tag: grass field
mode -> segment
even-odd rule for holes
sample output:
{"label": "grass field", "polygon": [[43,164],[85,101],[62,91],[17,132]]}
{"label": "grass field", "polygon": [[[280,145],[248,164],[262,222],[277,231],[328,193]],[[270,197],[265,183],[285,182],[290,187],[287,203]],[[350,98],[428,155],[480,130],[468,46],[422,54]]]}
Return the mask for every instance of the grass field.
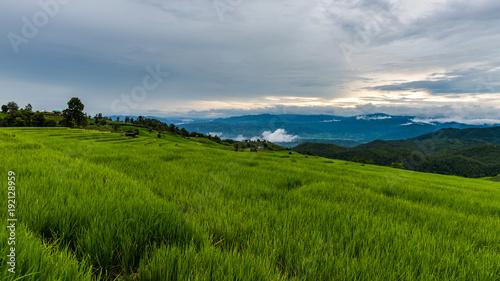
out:
{"label": "grass field", "polygon": [[1,280],[325,280],[500,280],[500,183],[477,179],[419,173],[396,169],[280,152],[237,152],[207,140],[193,140],[167,135],[159,139],[154,133],[148,136],[143,130],[138,138],[128,138],[120,134],[64,128],[0,128],[0,146],[2,185],[2,200],[7,203],[8,171],[15,171],[16,263],[15,274],[8,272],[7,256],[10,252],[7,227],[7,204],[2,203],[1,265]]}

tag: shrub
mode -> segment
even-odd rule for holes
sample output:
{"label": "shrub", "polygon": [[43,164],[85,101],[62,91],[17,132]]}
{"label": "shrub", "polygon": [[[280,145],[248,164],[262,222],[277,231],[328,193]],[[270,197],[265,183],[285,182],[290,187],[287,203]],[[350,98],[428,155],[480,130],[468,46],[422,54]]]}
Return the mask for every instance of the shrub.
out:
{"label": "shrub", "polygon": [[393,162],[390,167],[392,168],[403,169],[404,169],[404,167],[402,163],[398,162]]}

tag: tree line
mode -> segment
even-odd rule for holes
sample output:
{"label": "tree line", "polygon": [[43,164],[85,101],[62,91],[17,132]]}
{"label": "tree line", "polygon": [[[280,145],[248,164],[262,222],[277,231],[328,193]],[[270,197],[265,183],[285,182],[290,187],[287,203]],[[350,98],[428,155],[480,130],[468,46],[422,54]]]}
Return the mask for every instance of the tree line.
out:
{"label": "tree line", "polygon": [[0,126],[7,127],[53,127],[57,126],[57,122],[54,120],[45,118],[45,115],[41,112],[34,112],[31,104],[26,105],[25,108],[21,109],[16,102],[12,101],[4,105],[1,106],[2,113],[7,115],[2,119],[0,119]]}

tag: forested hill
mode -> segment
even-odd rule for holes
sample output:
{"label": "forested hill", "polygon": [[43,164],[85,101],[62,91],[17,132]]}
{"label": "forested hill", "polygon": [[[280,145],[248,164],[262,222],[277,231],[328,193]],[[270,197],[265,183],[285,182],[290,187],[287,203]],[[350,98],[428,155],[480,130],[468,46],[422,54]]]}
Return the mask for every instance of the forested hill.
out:
{"label": "forested hill", "polygon": [[450,128],[440,130],[426,134],[422,135],[410,139],[408,140],[420,141],[436,139],[449,139],[460,140],[463,144],[467,145],[482,144],[488,143],[498,145],[500,145],[500,126],[496,126],[498,127],[482,128],[456,129]]}
{"label": "forested hill", "polygon": [[384,141],[378,140],[350,148],[329,144],[307,143],[296,146],[294,150],[301,153],[321,156],[329,158],[347,160],[386,166],[390,166],[425,172],[474,177],[494,176],[500,173],[500,127],[492,127],[488,128],[452,129],[444,129],[405,140]]}

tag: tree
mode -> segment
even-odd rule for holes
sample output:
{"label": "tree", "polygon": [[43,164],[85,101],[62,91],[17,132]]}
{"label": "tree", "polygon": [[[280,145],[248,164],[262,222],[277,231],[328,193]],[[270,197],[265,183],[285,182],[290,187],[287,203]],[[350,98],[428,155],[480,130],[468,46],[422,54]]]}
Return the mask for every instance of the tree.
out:
{"label": "tree", "polygon": [[44,113],[38,112],[34,116],[32,125],[36,127],[45,127],[46,125],[46,120],[43,114]]}
{"label": "tree", "polygon": [[3,113],[7,113],[9,109],[7,105],[2,105],[1,109]]}
{"label": "tree", "polygon": [[12,101],[7,104],[8,110],[9,111],[15,111],[19,110],[19,107],[16,102]]}
{"label": "tree", "polygon": [[23,115],[20,112],[16,110],[13,110],[8,112],[8,114],[4,119],[5,126],[12,127],[23,127],[27,125],[23,119]]}
{"label": "tree", "polygon": [[84,106],[80,99],[76,97],[74,97],[70,99],[70,101],[66,104],[68,104],[68,108],[64,110],[63,109],[64,124],[69,127],[86,126],[87,122],[85,115],[83,112]]}
{"label": "tree", "polygon": [[47,119],[46,122],[46,127],[55,127],[57,126],[57,122],[55,120],[51,119]]}
{"label": "tree", "polygon": [[212,136],[212,140],[216,142],[217,143],[221,143],[222,141],[216,134],[213,138]]}
{"label": "tree", "polygon": [[187,137],[189,136],[189,132],[184,128],[183,127],[180,131],[180,135],[183,137]]}
{"label": "tree", "polygon": [[404,165],[402,163],[398,162],[393,162],[391,165],[392,168],[403,169],[404,169]]}
{"label": "tree", "polygon": [[176,133],[176,126],[174,124],[170,124],[168,130],[173,133]]}
{"label": "tree", "polygon": [[99,119],[100,121],[99,115],[96,114],[94,118],[94,123],[95,125],[99,125]]}
{"label": "tree", "polygon": [[26,105],[25,110],[29,111],[30,113],[32,111],[32,107],[31,104],[27,104],[29,105]]}
{"label": "tree", "polygon": [[32,118],[34,115],[34,113],[30,111],[26,110],[22,110],[20,111],[21,119],[25,121],[26,126],[32,126]]}
{"label": "tree", "polygon": [[365,157],[361,157],[361,158],[356,156],[350,161],[355,162],[356,162],[364,164],[372,164],[372,161],[371,160],[367,160]]}

